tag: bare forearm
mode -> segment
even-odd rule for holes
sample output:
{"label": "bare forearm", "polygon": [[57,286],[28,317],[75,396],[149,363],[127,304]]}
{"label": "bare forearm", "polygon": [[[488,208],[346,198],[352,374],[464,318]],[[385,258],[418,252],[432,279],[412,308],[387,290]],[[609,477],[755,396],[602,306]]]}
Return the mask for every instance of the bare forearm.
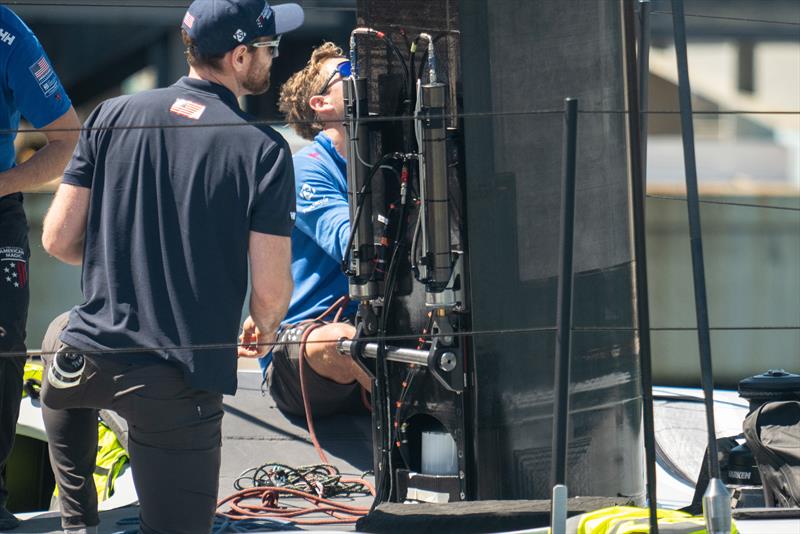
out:
{"label": "bare forearm", "polygon": [[251,296],[250,303],[250,314],[258,329],[264,334],[265,338],[270,340],[274,338],[275,333],[286,314],[291,294],[291,283],[289,283],[288,288],[283,289],[279,294],[273,294],[271,298],[259,298],[255,293]]}
{"label": "bare forearm", "polygon": [[65,263],[79,265],[82,260],[85,233],[90,195],[90,189],[66,184],[61,184],[49,209],[43,224],[42,244],[47,252]]}
{"label": "bare forearm", "polygon": [[251,282],[250,316],[263,337],[262,339],[271,342],[276,331],[287,311],[293,287],[291,272],[291,239],[287,236],[278,236],[251,231],[249,245]]}
{"label": "bare forearm", "polygon": [[[62,222],[54,222],[55,217],[51,217],[49,211],[44,222],[44,229],[42,239],[44,249],[52,256],[65,263],[73,265],[81,265],[82,261],[84,242],[84,234],[69,239],[62,236],[70,231],[64,229],[68,226]],[[60,223],[62,226],[57,228]]]}
{"label": "bare forearm", "polygon": [[72,154],[75,144],[66,140],[53,140],[39,150],[27,161],[15,167],[0,174],[0,196],[14,193],[34,188],[51,181],[61,175]]}
{"label": "bare forearm", "polygon": [[64,263],[72,265],[81,265],[82,263],[84,241],[81,239],[80,241],[72,243],[67,247],[62,247],[56,251],[50,252],[53,256]]}

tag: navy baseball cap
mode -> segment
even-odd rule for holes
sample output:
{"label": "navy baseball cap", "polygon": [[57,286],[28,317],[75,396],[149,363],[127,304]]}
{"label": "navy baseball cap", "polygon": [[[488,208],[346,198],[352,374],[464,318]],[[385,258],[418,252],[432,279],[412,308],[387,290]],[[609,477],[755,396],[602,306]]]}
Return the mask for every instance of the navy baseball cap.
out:
{"label": "navy baseball cap", "polygon": [[271,6],[264,0],[195,0],[189,7],[183,19],[181,27],[185,30],[201,54],[211,56],[223,54],[241,44],[249,43],[260,37],[278,35],[291,31],[301,26],[304,20],[304,12],[300,6],[293,3]]}

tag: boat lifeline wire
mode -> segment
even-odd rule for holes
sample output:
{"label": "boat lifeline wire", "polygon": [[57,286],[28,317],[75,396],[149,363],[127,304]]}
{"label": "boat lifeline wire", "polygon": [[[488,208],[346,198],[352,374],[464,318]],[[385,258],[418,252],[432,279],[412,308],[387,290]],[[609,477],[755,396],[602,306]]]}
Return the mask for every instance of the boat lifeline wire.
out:
{"label": "boat lifeline wire", "polygon": [[[164,346],[148,347],[136,346],[102,349],[89,349],[80,351],[84,355],[125,353],[130,354],[160,351],[195,351],[229,349],[234,349],[240,346],[268,346],[291,345],[299,344],[299,341],[277,341],[255,344],[225,343]],[[549,327],[536,327],[480,330],[452,332],[444,334],[434,333],[422,334],[418,333],[389,335],[384,336],[386,341],[415,341],[421,338],[431,340],[438,337],[449,336],[463,338],[486,336],[541,333],[557,331],[553,325]],[[754,326],[731,326],[709,327],[710,331],[728,332],[749,331],[800,331],[800,325],[758,325]],[[583,326],[573,328],[573,332],[636,332],[638,328],[630,326]],[[650,331],[669,332],[687,332],[696,331],[696,327],[685,326],[651,327]],[[32,356],[53,355],[56,351],[28,350],[25,354]],[[0,357],[17,357],[24,354],[19,352],[7,351],[0,353]],[[332,343],[339,340],[323,340],[307,341],[308,344],[319,343]]]}
{"label": "boat lifeline wire", "polygon": [[[138,8],[186,9],[191,1],[166,3],[156,2],[129,2],[124,0],[119,3],[109,1],[85,2],[66,0],[59,1],[55,0],[1,0],[0,5],[20,6],[61,7],[93,7],[114,9],[119,8],[127,9]],[[717,15],[698,13],[684,13],[686,18],[698,18],[734,22],[741,22],[761,24],[800,26],[800,21],[788,21]],[[331,11],[354,12],[354,8],[348,7],[313,5],[303,6],[303,11]],[[669,15],[673,13],[668,10],[651,10],[650,14]]]}
{"label": "boat lifeline wire", "polygon": [[[244,127],[253,125],[278,127],[299,124],[312,124],[314,120],[295,120],[255,119],[235,123],[219,122],[180,124],[152,124],[101,126],[70,128],[51,128],[48,132],[94,131],[111,130],[164,129],[211,128]],[[430,119],[447,119],[452,117],[462,119],[520,117],[546,115],[563,115],[563,109],[538,109],[528,110],[519,110],[470,112],[431,114]],[[800,116],[800,110],[760,110],[736,109],[734,110],[693,110],[692,115],[706,116],[715,115],[773,115],[782,116],[795,115]],[[409,122],[417,119],[412,115],[379,115],[359,118],[359,122],[370,123]],[[579,115],[612,115],[629,113],[627,109],[602,108],[592,109],[579,109]],[[41,133],[41,130],[30,127],[20,127],[15,129],[8,128],[0,129],[0,134],[5,135],[24,133]],[[640,110],[640,113],[651,115],[680,115],[681,111],[673,109]]]}

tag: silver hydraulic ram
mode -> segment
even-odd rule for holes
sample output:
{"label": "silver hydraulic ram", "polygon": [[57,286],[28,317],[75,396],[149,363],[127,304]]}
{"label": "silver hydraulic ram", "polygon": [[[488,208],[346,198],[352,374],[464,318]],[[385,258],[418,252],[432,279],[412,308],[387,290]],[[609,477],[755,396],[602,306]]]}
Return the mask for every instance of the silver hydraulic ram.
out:
{"label": "silver hydraulic ram", "polygon": [[368,157],[370,148],[367,127],[360,119],[368,114],[367,103],[367,81],[365,77],[360,77],[355,67],[355,32],[351,38],[351,61],[354,69],[351,76],[344,80],[344,91],[347,170],[348,191],[350,196],[349,211],[351,224],[357,225],[351,244],[348,269],[349,285],[349,294],[351,299],[366,302],[377,298],[377,286],[372,277],[374,266],[373,260],[375,255],[374,236],[372,221],[372,201],[370,187],[364,188],[369,172],[364,158]]}
{"label": "silver hydraulic ram", "polygon": [[[446,389],[457,392],[463,391],[466,381],[458,351],[445,347],[441,347],[430,350],[421,350],[397,347],[386,345],[384,349],[385,358],[390,361],[428,368],[431,373]],[[378,343],[366,343],[343,338],[337,341],[337,348],[340,353],[347,355],[355,355],[359,357],[376,359],[379,349]]]}
{"label": "silver hydraulic ram", "polygon": [[452,274],[452,259],[450,235],[450,222],[448,202],[448,181],[446,143],[445,107],[447,86],[437,81],[433,41],[427,33],[419,36],[428,40],[429,57],[428,62],[429,80],[426,84],[420,83],[418,87],[418,103],[416,113],[416,130],[420,154],[421,210],[422,263],[426,288],[426,306],[434,308],[450,308],[456,304],[451,291],[445,291]]}
{"label": "silver hydraulic ram", "polygon": [[[386,345],[385,349],[386,359],[392,361],[402,363],[424,366],[428,366],[429,351],[395,347]],[[378,343],[365,343],[361,350],[361,356],[368,357],[374,359],[378,356]],[[353,340],[343,338],[338,341],[337,346],[338,350],[343,354],[351,354],[354,344]]]}

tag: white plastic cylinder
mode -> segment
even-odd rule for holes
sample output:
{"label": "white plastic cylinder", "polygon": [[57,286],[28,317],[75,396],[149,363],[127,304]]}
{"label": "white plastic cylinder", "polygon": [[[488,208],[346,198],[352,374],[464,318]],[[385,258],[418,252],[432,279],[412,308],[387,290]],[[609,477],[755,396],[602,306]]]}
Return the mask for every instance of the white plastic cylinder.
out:
{"label": "white plastic cylinder", "polygon": [[449,433],[438,431],[424,431],[421,437],[421,470],[422,474],[433,475],[457,475],[458,471],[457,448],[454,440]]}

